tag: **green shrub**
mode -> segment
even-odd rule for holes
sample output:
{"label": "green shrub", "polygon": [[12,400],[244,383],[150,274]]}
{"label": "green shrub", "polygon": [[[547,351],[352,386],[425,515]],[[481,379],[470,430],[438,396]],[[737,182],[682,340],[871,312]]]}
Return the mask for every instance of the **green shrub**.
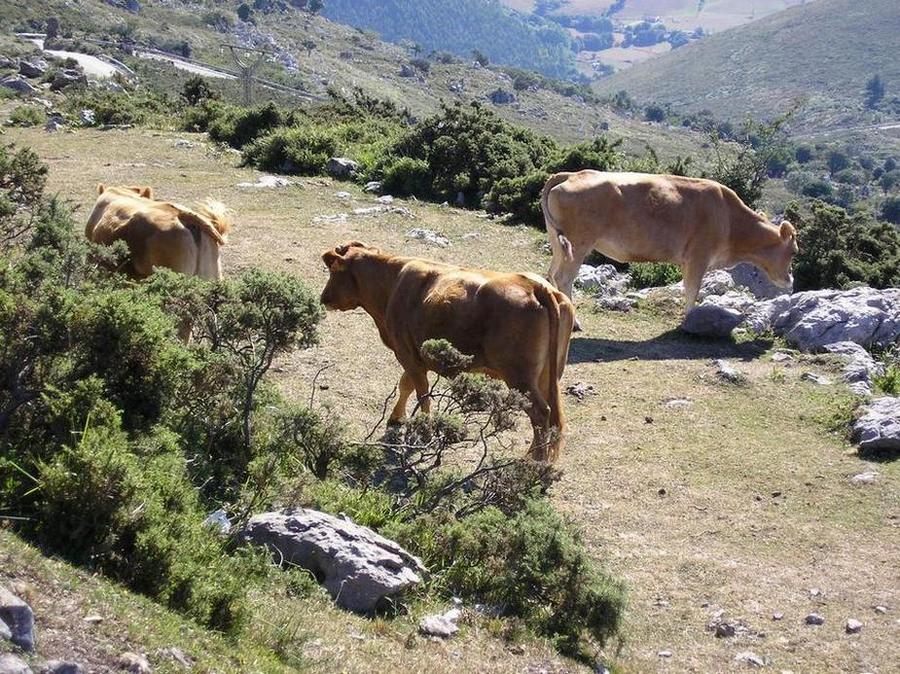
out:
{"label": "green shrub", "polygon": [[211,118],[207,120],[207,129],[211,140],[225,144],[240,150],[253,141],[281,126],[291,123],[292,119],[289,114],[283,113],[274,103],[270,102],[264,105],[252,108],[242,108],[230,106],[206,106],[212,113]]}
{"label": "green shrub", "polygon": [[498,608],[503,615],[520,617],[539,633],[552,638],[563,651],[574,654],[591,652],[583,643],[586,636],[602,644],[618,631],[624,608],[624,589],[591,561],[579,537],[546,501],[531,500],[512,518],[492,507],[461,521],[447,518],[439,514],[423,517],[409,524],[389,526],[384,532],[421,556],[433,574],[435,583],[443,592]]}
{"label": "green shrub", "polygon": [[430,194],[434,197],[455,199],[458,193],[462,193],[466,204],[479,206],[483,197],[499,180],[523,175],[534,170],[544,162],[555,145],[550,139],[540,136],[529,130],[511,125],[492,112],[473,102],[470,106],[442,106],[442,110],[403,134],[390,150],[392,157],[405,157],[426,162],[431,176]]}
{"label": "green shrub", "polygon": [[680,268],[676,265],[668,263],[654,262],[642,262],[629,265],[630,286],[637,289],[666,286],[680,281],[682,277]]}
{"label": "green shrub", "polygon": [[317,175],[323,173],[329,159],[337,154],[338,144],[334,136],[328,132],[312,128],[294,127],[292,128],[281,128],[255,141],[244,149],[243,160],[246,165],[253,165],[264,170],[303,175]]}
{"label": "green shrub", "polygon": [[383,169],[383,189],[388,193],[400,196],[413,195],[419,197],[426,197],[430,194],[432,179],[427,161],[420,159],[414,159],[407,157],[400,157],[387,164]]}
{"label": "green shrub", "polygon": [[800,250],[794,261],[795,290],[828,288],[843,288],[860,282],[878,288],[893,287],[900,284],[900,234],[892,224],[872,220],[871,216],[863,213],[851,215],[841,208],[814,202],[810,213],[802,213],[795,205],[788,208],[785,216],[798,227]]}
{"label": "green shrub", "polygon": [[14,126],[27,127],[44,125],[47,121],[47,116],[42,109],[34,106],[26,105],[21,105],[13,109],[9,115],[9,123]]}
{"label": "green shrub", "polygon": [[42,206],[43,193],[46,183],[47,167],[41,163],[38,155],[28,148],[16,148],[12,145],[6,146],[0,145],[0,253],[17,243],[30,232]]}
{"label": "green shrub", "polygon": [[67,97],[65,105],[70,114],[76,115],[82,110],[88,109],[93,111],[95,126],[104,126],[157,124],[161,126],[168,125],[173,112],[178,106],[163,95],[144,90],[133,92],[116,92],[92,89],[87,89]]}

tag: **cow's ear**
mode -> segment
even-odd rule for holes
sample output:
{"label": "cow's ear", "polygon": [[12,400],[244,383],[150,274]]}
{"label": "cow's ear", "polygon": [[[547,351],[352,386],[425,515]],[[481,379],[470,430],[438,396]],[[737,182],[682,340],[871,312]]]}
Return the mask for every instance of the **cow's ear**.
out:
{"label": "cow's ear", "polygon": [[782,220],[780,227],[780,235],[782,239],[786,241],[796,237],[796,231],[793,225],[787,220]]}
{"label": "cow's ear", "polygon": [[97,188],[97,192],[98,196],[103,194],[105,192],[106,188],[105,184],[103,183],[98,183]]}
{"label": "cow's ear", "polygon": [[322,259],[328,269],[333,272],[339,271],[345,268],[346,264],[338,248],[327,251],[322,255]]}
{"label": "cow's ear", "polygon": [[141,188],[140,192],[140,196],[149,199],[153,199],[153,188],[148,186]]}

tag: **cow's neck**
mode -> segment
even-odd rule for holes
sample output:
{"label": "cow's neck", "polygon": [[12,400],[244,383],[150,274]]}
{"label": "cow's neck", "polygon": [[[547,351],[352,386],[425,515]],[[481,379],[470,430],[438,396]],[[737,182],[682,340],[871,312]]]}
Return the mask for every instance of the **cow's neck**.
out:
{"label": "cow's neck", "polygon": [[400,272],[407,260],[403,258],[380,258],[372,257],[360,260],[355,267],[354,274],[359,289],[360,305],[375,321],[383,338],[385,334],[385,317],[388,303],[396,285]]}
{"label": "cow's neck", "polygon": [[732,263],[743,262],[754,262],[760,250],[773,246],[780,242],[780,231],[751,209],[746,209],[732,216],[731,224],[732,230],[731,243]]}

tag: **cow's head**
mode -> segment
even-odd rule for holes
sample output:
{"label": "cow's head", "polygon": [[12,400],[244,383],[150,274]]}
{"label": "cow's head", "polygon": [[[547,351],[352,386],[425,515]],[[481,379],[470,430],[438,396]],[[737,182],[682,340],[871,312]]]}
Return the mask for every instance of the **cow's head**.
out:
{"label": "cow's head", "polygon": [[361,302],[359,285],[353,271],[354,262],[371,249],[360,241],[352,241],[337,246],[323,253],[322,259],[329,271],[329,279],[321,295],[321,302],[328,309],[344,311],[354,309],[360,306]]}
{"label": "cow's head", "polygon": [[98,196],[103,194],[107,191],[128,195],[129,193],[133,193],[141,197],[149,199],[153,199],[153,189],[149,186],[119,186],[107,187],[104,183],[99,183],[97,189]]}
{"label": "cow's head", "polygon": [[783,288],[790,288],[793,284],[793,276],[791,272],[792,259],[799,250],[795,228],[791,223],[785,220],[779,225],[779,237],[778,241],[761,249],[757,254],[756,264],[761,267],[773,283]]}

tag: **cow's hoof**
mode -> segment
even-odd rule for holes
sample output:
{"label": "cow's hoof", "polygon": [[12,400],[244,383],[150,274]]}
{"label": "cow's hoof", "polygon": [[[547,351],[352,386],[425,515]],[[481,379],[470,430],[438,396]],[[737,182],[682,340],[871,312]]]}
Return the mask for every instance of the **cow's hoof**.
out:
{"label": "cow's hoof", "polygon": [[404,424],[405,420],[403,419],[388,419],[387,424],[387,428],[396,428],[400,427]]}
{"label": "cow's hoof", "polygon": [[573,332],[582,332],[583,328],[580,321],[576,318],[573,325]]}

